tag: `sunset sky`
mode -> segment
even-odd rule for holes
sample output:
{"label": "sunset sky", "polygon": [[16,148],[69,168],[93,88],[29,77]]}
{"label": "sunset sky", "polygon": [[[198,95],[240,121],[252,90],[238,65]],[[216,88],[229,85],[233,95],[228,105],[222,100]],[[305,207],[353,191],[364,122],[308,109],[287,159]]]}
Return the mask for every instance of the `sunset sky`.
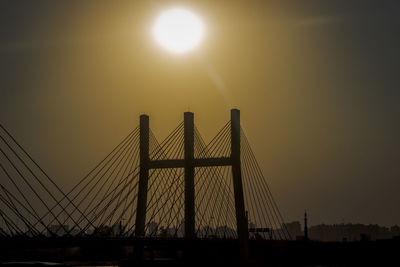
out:
{"label": "sunset sky", "polygon": [[[311,225],[322,223],[375,223],[388,226],[400,223],[399,205],[400,201],[400,2],[367,0],[250,1],[32,1],[1,0],[0,5],[0,121],[49,174],[67,191],[94,166],[138,124],[140,113],[150,114],[150,126],[160,141],[183,120],[183,112],[190,110],[195,113],[195,123],[207,141],[229,120],[230,108],[239,108],[244,129],[286,221],[301,220],[306,208]],[[174,6],[187,7],[200,16],[205,25],[204,39],[195,50],[185,54],[170,54],[156,43],[150,30],[162,10]]]}

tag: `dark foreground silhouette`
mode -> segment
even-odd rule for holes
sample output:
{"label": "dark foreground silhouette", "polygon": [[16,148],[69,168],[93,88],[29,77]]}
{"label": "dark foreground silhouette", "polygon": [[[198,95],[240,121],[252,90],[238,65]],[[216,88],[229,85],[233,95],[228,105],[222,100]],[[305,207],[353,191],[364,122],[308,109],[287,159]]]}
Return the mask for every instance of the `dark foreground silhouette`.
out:
{"label": "dark foreground silhouette", "polygon": [[239,266],[240,264],[248,266],[384,266],[399,266],[400,262],[398,255],[400,248],[400,239],[393,239],[373,241],[345,242],[286,241],[260,240],[249,240],[249,257],[246,263],[240,262],[239,244],[237,240],[216,239],[187,241],[182,239],[169,240],[163,239],[123,239],[113,238],[107,239],[85,238],[33,238],[21,237],[19,238],[3,238],[0,242],[0,258],[2,263],[35,261],[48,262],[55,262],[67,265],[109,265],[132,266],[175,266],[179,265],[202,266],[218,264],[222,266]]}

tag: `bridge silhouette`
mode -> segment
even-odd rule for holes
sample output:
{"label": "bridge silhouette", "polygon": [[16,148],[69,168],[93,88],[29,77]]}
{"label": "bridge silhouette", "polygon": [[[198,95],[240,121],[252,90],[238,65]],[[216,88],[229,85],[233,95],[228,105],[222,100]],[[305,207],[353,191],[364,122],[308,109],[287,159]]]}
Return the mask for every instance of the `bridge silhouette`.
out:
{"label": "bridge silhouette", "polygon": [[284,225],[282,216],[268,186],[240,123],[240,111],[232,108],[230,119],[210,142],[206,143],[194,123],[194,113],[184,112],[184,119],[163,141],[159,142],[149,127],[149,116],[140,115],[140,125],[134,129],[94,168],[70,190],[66,192],[47,174],[17,141],[6,128],[0,125],[0,236],[17,247],[24,239],[25,244],[35,240],[40,240],[44,246],[60,245],[61,239],[78,246],[93,239],[99,244],[103,241],[125,244],[129,241],[139,245],[134,250],[143,254],[143,245],[162,240],[163,244],[172,244],[180,240],[208,244],[212,242],[233,242],[239,249],[242,259],[248,257],[248,239],[288,240],[292,238]]}
{"label": "bridge silhouette", "polygon": [[183,121],[160,143],[149,127],[149,116],[140,115],[140,124],[127,135],[115,148],[69,191],[64,191],[37,163],[4,126],[0,124],[0,263],[23,261],[52,261],[75,265],[167,265],[176,266],[216,264],[251,266],[314,266],[327,265],[376,266],[395,261],[399,245],[398,239],[375,242],[343,242],[293,241],[283,222],[281,215],[240,123],[240,110],[232,109],[231,118],[207,144],[194,123],[194,114],[186,111]]}

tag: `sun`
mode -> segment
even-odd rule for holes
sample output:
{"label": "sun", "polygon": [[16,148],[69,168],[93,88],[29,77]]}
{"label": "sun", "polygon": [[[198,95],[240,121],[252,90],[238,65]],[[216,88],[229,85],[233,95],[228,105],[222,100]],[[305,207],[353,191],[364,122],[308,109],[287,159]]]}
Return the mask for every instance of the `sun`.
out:
{"label": "sun", "polygon": [[204,32],[204,25],[200,18],[190,11],[183,8],[172,8],[162,12],[156,20],[153,29],[153,34],[156,41],[169,51],[175,53],[185,53],[194,50],[199,44],[203,38]]}

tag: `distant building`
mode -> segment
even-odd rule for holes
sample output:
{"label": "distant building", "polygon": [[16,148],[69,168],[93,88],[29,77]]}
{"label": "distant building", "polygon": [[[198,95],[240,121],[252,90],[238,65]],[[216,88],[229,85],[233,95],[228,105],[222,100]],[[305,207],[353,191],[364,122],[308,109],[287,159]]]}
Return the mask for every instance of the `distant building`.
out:
{"label": "distant building", "polygon": [[177,237],[180,238],[184,237],[185,231],[184,225],[184,221],[182,220],[178,227],[176,234]]}
{"label": "distant building", "polygon": [[299,221],[292,221],[294,222],[286,223],[285,222],[284,226],[288,231],[292,238],[296,239],[298,237],[303,236],[303,233],[301,229],[301,225]]}
{"label": "distant building", "polygon": [[81,231],[79,229],[75,228],[71,230],[70,235],[73,236],[77,236]]}
{"label": "distant building", "polygon": [[400,227],[398,225],[394,225],[396,226],[392,226],[390,229],[390,232],[393,238],[394,237],[400,237]]}
{"label": "distant building", "polygon": [[[354,224],[348,223],[350,224],[335,224],[331,225],[325,224],[321,224],[308,227],[308,236],[310,240],[330,242],[334,241],[338,242],[347,241],[373,240],[384,239],[399,238],[400,236],[400,227],[396,225],[389,228],[384,226],[374,225]],[[293,222],[284,224],[284,225],[294,239],[299,240],[304,240],[304,233],[301,229],[301,224],[297,221]],[[279,231],[282,229],[278,229]]]}
{"label": "distant building", "polygon": [[176,237],[177,233],[177,228],[175,227],[171,227],[166,229],[167,233],[170,237]]}
{"label": "distant building", "polygon": [[197,236],[199,238],[207,238],[213,235],[214,235],[215,231],[215,229],[208,225],[205,226],[198,231]]}
{"label": "distant building", "polygon": [[236,233],[235,230],[227,226],[218,226],[215,231],[215,235],[220,238],[234,238]]}
{"label": "distant building", "polygon": [[125,229],[125,228],[126,227],[122,226],[122,222],[120,221],[119,223],[115,223],[112,227],[113,236],[120,236],[123,232],[124,234]]}
{"label": "distant building", "polygon": [[94,229],[92,236],[97,237],[113,237],[114,235],[112,227],[106,226],[101,226],[99,227]]}
{"label": "distant building", "polygon": [[304,240],[307,241],[309,240],[308,231],[308,226],[307,222],[308,220],[307,216],[307,212],[305,212],[304,215]]}
{"label": "distant building", "polygon": [[252,222],[250,222],[249,225],[249,238],[251,239],[255,239],[256,237],[255,231],[256,227],[256,224]]}
{"label": "distant building", "polygon": [[58,225],[50,225],[48,228],[47,235],[50,236],[56,235],[57,236],[63,236],[68,233],[69,227],[68,225],[56,224]]}
{"label": "distant building", "polygon": [[148,228],[148,236],[155,237],[157,236],[158,232],[158,228],[159,224],[155,222],[153,221],[149,223]]}
{"label": "distant building", "polygon": [[376,225],[350,224],[339,224],[329,225],[321,224],[309,228],[309,235],[310,239],[314,240],[325,241],[354,241],[367,240],[388,239],[392,238],[393,235],[389,229],[389,228]]}
{"label": "distant building", "polygon": [[162,226],[160,226],[158,230],[159,232],[158,231],[158,236],[162,238],[169,238],[173,236],[169,234],[169,228],[165,228]]}

